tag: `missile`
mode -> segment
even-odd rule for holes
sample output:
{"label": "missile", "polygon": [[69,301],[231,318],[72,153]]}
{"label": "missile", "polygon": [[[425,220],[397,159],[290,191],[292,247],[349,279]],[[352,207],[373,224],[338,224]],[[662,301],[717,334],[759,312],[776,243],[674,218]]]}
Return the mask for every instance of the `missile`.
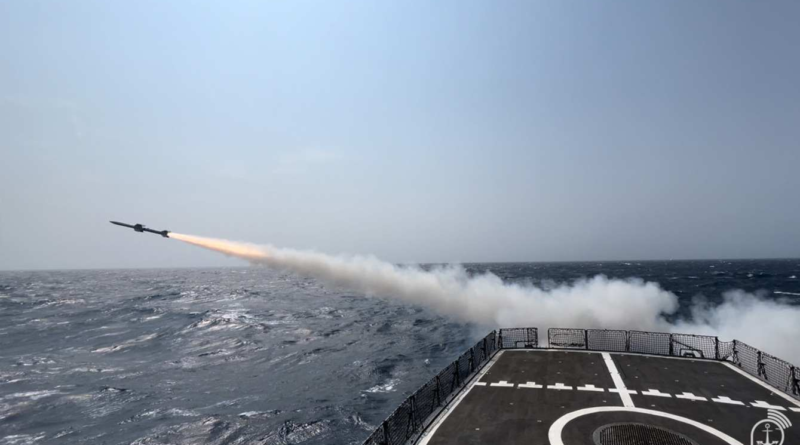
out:
{"label": "missile", "polygon": [[131,228],[135,231],[140,233],[147,232],[151,233],[158,234],[166,238],[168,238],[169,231],[167,230],[158,231],[156,230],[150,229],[141,224],[136,224],[132,225],[120,222],[114,221],[110,221],[110,223],[121,226]]}

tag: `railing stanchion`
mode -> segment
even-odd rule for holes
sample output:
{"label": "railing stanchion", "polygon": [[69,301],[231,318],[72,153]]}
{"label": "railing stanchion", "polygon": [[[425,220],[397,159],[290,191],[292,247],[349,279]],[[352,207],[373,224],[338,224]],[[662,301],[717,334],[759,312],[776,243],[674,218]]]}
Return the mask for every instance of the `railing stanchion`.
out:
{"label": "railing stanchion", "polygon": [[588,330],[584,330],[584,333],[585,349],[589,350],[588,334]]}
{"label": "railing stanchion", "polygon": [[768,377],[767,377],[765,364],[762,360],[762,351],[759,350],[757,353],[757,374],[759,378],[763,375],[764,379],[768,381]]}
{"label": "railing stanchion", "polygon": [[474,363],[474,348],[470,348],[470,355],[468,363],[469,363],[469,372],[471,373],[473,372],[475,368]]}
{"label": "railing stanchion", "polygon": [[406,431],[406,439],[412,436],[416,430],[417,426],[416,419],[416,396],[415,394],[411,396],[411,409],[409,415],[409,420]]}
{"label": "railing stanchion", "polygon": [[719,340],[719,338],[717,337],[715,337],[715,358],[716,360],[720,360]]}
{"label": "railing stanchion", "polygon": [[437,406],[441,406],[441,390],[440,375],[436,375],[436,382],[435,397],[437,404]]}
{"label": "railing stanchion", "polygon": [[669,336],[669,355],[672,356],[674,355],[673,339],[673,335],[671,333]]}
{"label": "railing stanchion", "polygon": [[388,430],[388,422],[384,420],[383,424],[384,442],[386,445],[390,445],[390,438]]}

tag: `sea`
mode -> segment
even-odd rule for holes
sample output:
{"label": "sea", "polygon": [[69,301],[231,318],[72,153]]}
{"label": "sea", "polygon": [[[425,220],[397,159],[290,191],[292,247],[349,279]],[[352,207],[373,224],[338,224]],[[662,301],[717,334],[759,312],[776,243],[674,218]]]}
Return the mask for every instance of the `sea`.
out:
{"label": "sea", "polygon": [[[381,297],[369,297],[324,285],[316,280],[262,267],[195,269],[31,271],[0,272],[0,444],[250,444],[360,444],[398,404],[488,332],[490,328],[463,323],[416,306]],[[683,311],[697,294],[717,302],[727,290],[738,289],[800,304],[800,260],[729,260],[720,261],[683,261],[465,264],[470,273],[492,272],[507,281],[547,287],[601,274],[614,278],[636,277],[656,282],[679,297]]]}

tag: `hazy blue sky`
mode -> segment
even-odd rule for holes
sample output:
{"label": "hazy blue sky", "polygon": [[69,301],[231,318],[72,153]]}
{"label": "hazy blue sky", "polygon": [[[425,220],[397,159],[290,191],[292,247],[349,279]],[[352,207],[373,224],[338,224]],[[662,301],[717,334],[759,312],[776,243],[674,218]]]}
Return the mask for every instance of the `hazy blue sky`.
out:
{"label": "hazy blue sky", "polygon": [[0,269],[178,266],[242,264],[177,242],[108,225],[108,219],[145,223],[153,228],[338,253],[370,253],[392,261],[474,261],[636,259],[800,256],[800,1],[381,1],[345,2],[48,1],[0,0]]}

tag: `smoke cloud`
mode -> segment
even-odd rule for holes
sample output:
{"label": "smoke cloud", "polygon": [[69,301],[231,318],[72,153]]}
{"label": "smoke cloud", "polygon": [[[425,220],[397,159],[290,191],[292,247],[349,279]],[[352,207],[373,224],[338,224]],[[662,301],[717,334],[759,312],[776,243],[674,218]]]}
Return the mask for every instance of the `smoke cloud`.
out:
{"label": "smoke cloud", "polygon": [[462,266],[446,266],[425,270],[415,266],[400,266],[385,262],[371,256],[340,256],[173,233],[169,237],[248,261],[319,279],[327,283],[372,296],[393,297],[412,304],[428,307],[442,314],[465,321],[493,327],[570,327],[661,331],[717,335],[723,340],[738,339],[794,363],[800,363],[800,343],[789,340],[800,336],[800,307],[738,291],[726,293],[722,304],[713,306],[702,300],[696,300],[691,307],[692,318],[671,323],[665,318],[679,310],[678,298],[655,283],[633,278],[622,280],[598,276],[547,289],[505,282],[490,272],[471,277]]}

